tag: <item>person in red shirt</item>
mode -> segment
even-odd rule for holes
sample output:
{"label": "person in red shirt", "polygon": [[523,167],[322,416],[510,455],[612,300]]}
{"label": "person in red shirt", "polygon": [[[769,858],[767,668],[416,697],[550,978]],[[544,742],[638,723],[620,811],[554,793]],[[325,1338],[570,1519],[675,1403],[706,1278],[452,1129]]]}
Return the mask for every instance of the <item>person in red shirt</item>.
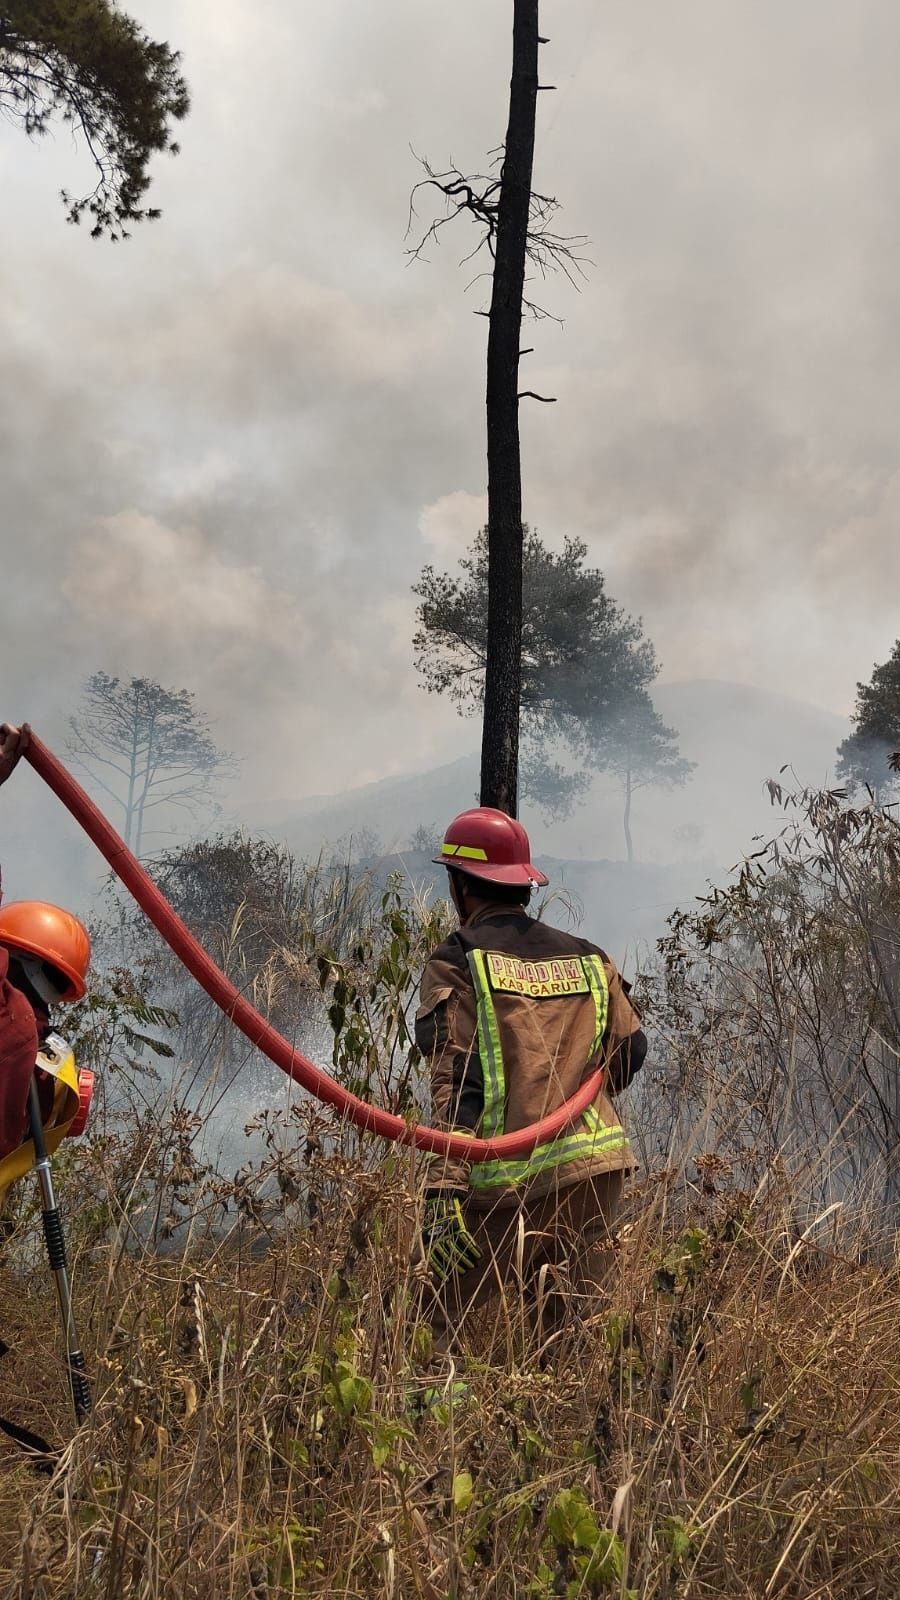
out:
{"label": "person in red shirt", "polygon": [[[38,1054],[51,1032],[50,1007],[80,999],[85,993],[91,946],[87,930],[79,919],[61,907],[39,901],[16,901],[0,905],[0,1163],[25,1142],[29,1128],[29,1092]],[[31,740],[28,723],[19,727],[5,722],[0,725],[0,785],[8,779]],[[59,1113],[53,1075],[40,1069],[37,1076],[43,1122]]]}
{"label": "person in red shirt", "polygon": [[9,980],[9,953],[0,947],[0,1160],[21,1145],[26,1134],[29,1089],[39,1045],[36,1015],[26,996]]}
{"label": "person in red shirt", "polygon": [[[28,1097],[39,1048],[55,1054],[63,1043],[52,1029],[50,1008],[84,997],[91,950],[90,937],[82,921],[63,908],[46,902],[21,900],[0,905],[0,1162],[26,1140],[29,1121]],[[57,1102],[54,1073],[41,1067],[36,1074],[44,1127],[50,1117],[56,1125],[61,1107]]]}
{"label": "person in red shirt", "polygon": [[[37,1017],[26,995],[9,980],[9,952],[0,946],[0,1159],[22,1142],[26,1128],[28,1091],[39,1045]],[[27,748],[30,738],[30,729],[27,723],[20,727],[5,722],[0,725],[0,786],[8,779]],[[0,878],[0,900],[2,900],[2,878]]]}
{"label": "person in red shirt", "polygon": [[[56,1279],[65,1334],[68,1371],[77,1421],[90,1411],[91,1395],[72,1319],[64,1240],[46,1158],[64,1136],[82,1131],[90,1099],[91,1074],[77,1072],[71,1048],[51,1031],[50,1006],[83,997],[91,950],[89,934],[80,920],[62,908],[41,901],[16,901],[0,906],[0,1238],[8,1233],[4,1214],[11,1184],[39,1158],[44,1226],[51,1268]],[[7,780],[30,743],[30,728],[0,723],[0,785]],[[0,1416],[0,1431],[42,1458],[56,1454],[41,1436]],[[33,1084],[43,1132],[40,1138],[32,1116]],[[0,1340],[0,1356],[7,1350]]]}
{"label": "person in red shirt", "polygon": [[[28,1097],[38,1052],[51,1030],[50,1006],[79,998],[85,993],[85,979],[90,957],[90,938],[81,921],[60,907],[37,901],[19,901],[0,906],[0,1160],[19,1148],[27,1137],[29,1124]],[[5,723],[0,724],[0,784],[6,781],[29,745],[30,729]],[[47,1073],[37,1073],[43,1118],[51,1116],[54,1104],[54,1080]]]}

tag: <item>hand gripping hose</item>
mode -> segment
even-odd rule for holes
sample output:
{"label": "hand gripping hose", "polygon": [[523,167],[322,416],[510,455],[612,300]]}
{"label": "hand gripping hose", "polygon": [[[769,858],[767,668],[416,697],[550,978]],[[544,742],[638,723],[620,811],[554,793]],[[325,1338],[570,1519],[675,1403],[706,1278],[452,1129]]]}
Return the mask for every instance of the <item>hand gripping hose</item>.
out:
{"label": "hand gripping hose", "polygon": [[596,1097],[603,1080],[603,1068],[593,1071],[571,1098],[550,1115],[524,1129],[490,1139],[469,1137],[407,1122],[403,1117],[375,1107],[355,1096],[281,1036],[223,974],[170,905],[168,901],[84,790],[34,733],[25,757],[79,823],[169,946],[208,995],[257,1049],[320,1102],[327,1104],[354,1125],[388,1140],[467,1162],[523,1157],[576,1121]]}

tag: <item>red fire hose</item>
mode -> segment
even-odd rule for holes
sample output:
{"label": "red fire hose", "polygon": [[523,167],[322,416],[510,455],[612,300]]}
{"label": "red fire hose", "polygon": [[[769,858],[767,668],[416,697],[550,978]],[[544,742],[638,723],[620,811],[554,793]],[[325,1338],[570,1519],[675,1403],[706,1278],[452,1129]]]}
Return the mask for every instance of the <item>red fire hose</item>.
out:
{"label": "red fire hose", "polygon": [[316,1064],[287,1042],[232,984],[197,941],[135,857],[83,789],[34,733],[25,756],[99,849],[115,873],[192,976],[249,1041],[296,1082],[356,1126],[390,1140],[469,1162],[526,1156],[538,1145],[550,1140],[578,1119],[595,1098],[603,1080],[603,1068],[594,1071],[570,1099],[547,1117],[523,1130],[491,1139],[471,1138],[408,1122],[353,1095]]}

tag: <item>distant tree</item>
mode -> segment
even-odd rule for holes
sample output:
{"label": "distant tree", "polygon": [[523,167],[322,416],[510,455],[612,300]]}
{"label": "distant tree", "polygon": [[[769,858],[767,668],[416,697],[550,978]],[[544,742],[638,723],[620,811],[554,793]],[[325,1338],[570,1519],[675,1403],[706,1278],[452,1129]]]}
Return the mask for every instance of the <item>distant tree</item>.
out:
{"label": "distant tree", "polygon": [[680,755],[677,744],[678,732],[662,722],[647,692],[643,689],[628,695],[617,717],[605,720],[597,729],[586,727],[586,755],[591,766],[614,772],[620,779],[624,801],[623,824],[628,862],[633,862],[634,854],[631,821],[633,796],[636,790],[650,785],[669,789],[683,785],[696,765]]}
{"label": "distant tree", "polygon": [[165,43],[154,41],[111,0],[0,0],[0,112],[34,138],[46,132],[55,117],[82,133],[98,177],[93,191],[79,200],[63,193],[69,222],[78,223],[86,212],[93,220],[92,237],[126,238],[128,225],[160,214],[143,203],[149,185],[148,164],[153,153],[178,152],[170,124],[183,118],[189,109],[188,90],[179,69],[180,56]]}
{"label": "distant tree", "polygon": [[545,744],[527,717],[523,722],[520,770],[520,788],[523,796],[527,797],[548,820],[558,820],[569,816],[576,804],[581,802],[591,785],[591,774],[586,768],[572,770],[549,754]]}
{"label": "distant tree", "polygon": [[125,840],[139,856],[143,847],[149,814],[161,808],[180,808],[192,815],[210,806],[213,785],[231,769],[233,763],[214,744],[208,724],[189,691],[169,689],[150,679],[135,678],[125,681],[99,670],[85,684],[81,712],[70,719],[71,735],[68,746],[75,762],[122,812]]}
{"label": "distant tree", "polygon": [[426,824],[419,823],[411,835],[408,848],[414,853],[434,856],[440,849],[443,837],[442,831],[436,823]]}
{"label": "distant tree", "polygon": [[[523,545],[522,709],[522,787],[547,814],[564,815],[590,784],[589,769],[622,771],[629,817],[631,792],[644,783],[682,783],[691,766],[678,757],[674,734],[655,714],[647,690],[659,671],[653,644],[644,637],[640,620],[630,617],[607,594],[603,572],[586,565],[587,547],[581,540],[566,539],[562,553],[548,549],[535,531],[526,526]],[[426,566],[413,590],[418,600],[414,645],[416,665],[429,692],[448,695],[462,715],[479,709],[483,695],[487,631],[487,534],[482,529],[453,577]],[[579,760],[575,770],[558,758],[567,750]],[[631,752],[621,766],[626,737]]]}
{"label": "distant tree", "polygon": [[875,666],[868,684],[858,683],[852,734],[839,745],[837,771],[841,780],[854,788],[867,784],[877,793],[896,784],[895,772],[900,771],[900,644],[898,639],[887,662]]}
{"label": "distant tree", "polygon": [[384,848],[378,832],[370,826],[366,825],[350,834],[349,843],[349,852],[352,862],[359,866],[369,866],[375,863],[382,854]]}

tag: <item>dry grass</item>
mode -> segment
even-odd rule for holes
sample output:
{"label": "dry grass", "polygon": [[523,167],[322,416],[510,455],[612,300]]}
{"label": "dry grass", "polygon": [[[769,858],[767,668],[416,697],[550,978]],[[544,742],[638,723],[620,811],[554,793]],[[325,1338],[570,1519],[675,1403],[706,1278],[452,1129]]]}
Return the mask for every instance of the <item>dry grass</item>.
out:
{"label": "dry grass", "polygon": [[[76,1289],[97,1388],[97,1407],[48,1482],[0,1446],[0,1593],[10,1596],[187,1597],[322,1595],[408,1597],[625,1594],[667,1596],[895,1597],[900,1556],[900,1287],[896,1265],[866,1265],[827,1246],[828,1218],[803,1242],[795,1237],[792,1198],[771,1186],[757,1199],[685,1189],[661,1174],[633,1198],[607,1303],[594,1305],[543,1366],[535,1362],[514,1303],[503,1350],[484,1361],[488,1328],[474,1329],[465,1368],[469,1397],[453,1398],[453,1367],[430,1362],[407,1261],[414,1208],[405,1158],[373,1174],[313,1143],[293,1173],[314,1200],[315,1221],[304,1226],[299,1202],[286,1201],[285,1228],[271,1237],[245,1216],[213,1247],[168,1255],[124,1245],[125,1233],[79,1248]],[[17,1347],[3,1374],[4,1409],[61,1437],[67,1420],[49,1285],[36,1270],[15,1281],[28,1257],[27,1235],[4,1280],[5,1334]]]}
{"label": "dry grass", "polygon": [[[895,1600],[900,1590],[900,1275],[896,1244],[900,943],[900,836],[893,823],[810,797],[812,841],[786,860],[784,848],[674,926],[656,991],[654,1061],[638,1100],[645,1174],[629,1198],[607,1296],[574,1310],[564,1337],[539,1361],[520,1299],[472,1326],[460,1394],[454,1364],[432,1358],[410,1266],[418,1176],[411,1160],[300,1109],[258,1121],[255,1154],[229,1182],[196,1158],[197,1104],[171,1095],[163,1118],[146,1103],[99,1121],[99,1138],[61,1157],[60,1186],[71,1221],[76,1297],[97,1398],[93,1417],[71,1437],[50,1286],[39,1259],[34,1213],[24,1209],[0,1267],[1,1333],[15,1349],[0,1367],[1,1410],[69,1444],[49,1479],[0,1441],[0,1600],[270,1600],[290,1596],[425,1600],[606,1595],[656,1600]],[[335,1033],[334,1068],[344,1080],[401,1110],[414,1108],[419,1085],[408,1063],[410,982],[440,921],[388,892],[360,949],[310,954]],[[117,991],[100,1004],[109,1059],[136,1067],[120,1036],[145,1014]]]}

